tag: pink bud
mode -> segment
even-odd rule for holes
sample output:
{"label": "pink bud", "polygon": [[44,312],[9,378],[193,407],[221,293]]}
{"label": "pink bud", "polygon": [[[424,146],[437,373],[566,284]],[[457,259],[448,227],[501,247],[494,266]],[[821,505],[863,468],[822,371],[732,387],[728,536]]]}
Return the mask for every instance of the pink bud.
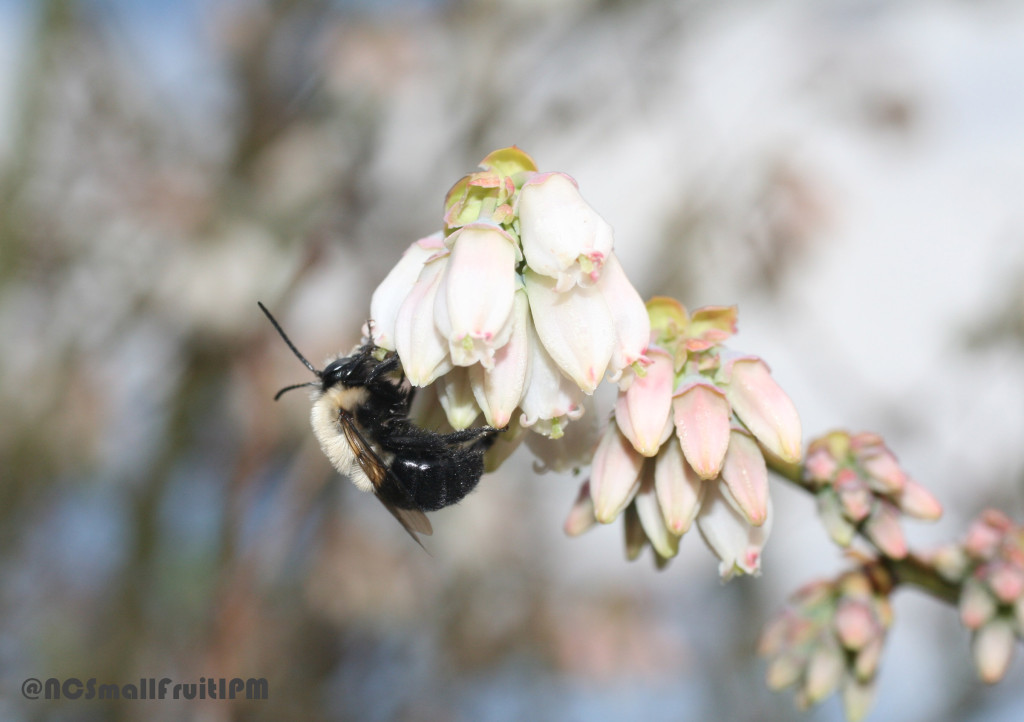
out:
{"label": "pink bud", "polygon": [[426,261],[444,250],[443,234],[439,232],[418,240],[411,244],[400,259],[373,293],[371,300],[372,337],[375,344],[389,350],[395,350],[395,327],[401,306],[419,277]]}
{"label": "pink bud", "polygon": [[813,704],[819,702],[834,692],[842,679],[845,668],[845,664],[842,652],[835,644],[821,644],[813,652],[808,663],[803,690],[809,702]]}
{"label": "pink bud", "polygon": [[1001,512],[991,509],[987,509],[969,526],[964,546],[969,555],[977,559],[988,559],[994,556],[1008,529],[1012,528],[1012,522]]}
{"label": "pink bud", "polygon": [[838,472],[835,479],[834,488],[842,507],[844,515],[854,523],[858,523],[864,519],[870,514],[874,499],[871,491],[861,478],[852,470],[847,467]]}
{"label": "pink bud", "polygon": [[563,372],[587,394],[592,394],[604,375],[614,348],[616,335],[613,316],[597,287],[577,288],[565,293],[556,292],[553,280],[527,269],[524,279],[536,331],[547,352]]}
{"label": "pink bud", "polygon": [[938,520],[943,512],[940,502],[923,486],[910,478],[906,478],[902,490],[898,496],[898,504],[902,511],[909,516],[920,519],[930,521]]}
{"label": "pink bud", "polygon": [[619,393],[615,408],[615,418],[620,430],[640,454],[647,457],[655,456],[664,440],[671,431],[669,416],[671,409],[674,374],[672,357],[666,351],[652,348],[649,354],[652,362],[643,376],[637,376],[630,385],[627,391]]}
{"label": "pink bud", "polygon": [[839,498],[833,488],[823,488],[817,495],[818,513],[826,530],[831,538],[839,545],[845,547],[850,545],[856,533],[856,526],[848,520]]}
{"label": "pink bud", "polygon": [[837,635],[844,648],[851,650],[860,650],[872,640],[879,636],[880,630],[869,606],[861,600],[843,599],[838,603],[834,622]]}
{"label": "pink bud", "polygon": [[723,370],[728,382],[726,395],[734,412],[760,442],[771,452],[784,461],[794,463],[798,462],[802,457],[800,419],[792,402],[773,379],[766,364],[756,357],[742,357],[729,362]]}
{"label": "pink bud", "polygon": [[736,508],[752,526],[759,526],[764,523],[767,517],[768,489],[767,468],[760,450],[752,438],[744,432],[733,430],[730,434],[730,441],[725,457],[721,473],[722,481],[737,504]]}
{"label": "pink bud", "polygon": [[893,505],[886,501],[880,501],[875,507],[872,513],[865,523],[864,530],[868,537],[882,553],[893,559],[903,559],[907,553],[907,547],[904,535],[899,525],[899,512]]}
{"label": "pink bud", "polygon": [[855,658],[852,671],[857,679],[864,682],[872,680],[878,669],[884,646],[884,637],[880,634],[866,642]]}
{"label": "pink bud", "polygon": [[905,472],[900,468],[895,456],[883,446],[868,455],[858,456],[858,460],[867,472],[874,488],[881,493],[894,494],[899,492],[903,487],[907,478]]}
{"label": "pink bud", "polygon": [[975,663],[980,677],[984,682],[992,684],[1002,679],[1012,659],[1015,642],[1015,636],[1012,624],[1007,620],[999,618],[987,624],[976,632],[972,641],[972,651]]}
{"label": "pink bud", "polygon": [[760,564],[761,552],[771,530],[771,504],[769,500],[765,522],[759,527],[752,527],[736,509],[736,504],[725,485],[712,483],[707,490],[697,520],[699,530],[706,543],[720,560],[719,573],[723,580],[728,580],[737,573],[760,574]]}
{"label": "pink bud", "polygon": [[564,173],[540,173],[533,176],[523,185],[516,202],[523,251],[528,265],[533,271],[556,280],[555,289],[559,292],[568,290],[577,284],[590,285],[596,282],[601,274],[602,266],[612,250],[613,236],[611,227],[581,196],[574,180]]}
{"label": "pink bud", "polygon": [[591,494],[594,504],[596,519],[602,523],[611,523],[633,498],[640,484],[640,474],[643,463],[643,459],[619,431],[614,422],[610,422],[598,445],[594,455],[590,485]]}
{"label": "pink bud", "polygon": [[435,307],[435,318],[438,329],[447,338],[453,364],[466,367],[477,362],[488,368],[493,367],[495,351],[506,343],[511,333],[511,322],[516,286],[516,263],[518,250],[514,239],[499,227],[481,223],[472,223],[461,228],[447,238],[452,250]]}
{"label": "pink bud", "polygon": [[497,428],[503,428],[507,426],[525,393],[530,374],[531,351],[530,344],[531,337],[528,300],[524,289],[518,289],[515,294],[512,322],[512,333],[507,343],[495,352],[493,368],[486,369],[481,365],[474,365],[469,367],[473,393],[489,424]]}
{"label": "pink bud", "polygon": [[804,465],[805,477],[819,486],[831,482],[839,467],[837,462],[826,446],[809,449]]}
{"label": "pink bud", "polygon": [[406,375],[413,386],[426,386],[452,368],[447,341],[438,331],[434,321],[434,306],[443,272],[449,260],[448,255],[434,258],[425,264],[418,278],[400,308],[395,325],[395,345]]}
{"label": "pink bud", "polygon": [[730,440],[730,406],[721,390],[702,379],[685,380],[672,401],[676,432],[687,460],[699,476],[705,479],[715,479],[721,472]]}
{"label": "pink bud", "polygon": [[688,531],[700,508],[706,484],[692,469],[685,459],[678,441],[670,438],[662,447],[655,461],[655,490],[666,525],[670,532],[680,536]]}
{"label": "pink bud", "polygon": [[590,491],[589,480],[582,484],[576,499],[564,524],[564,531],[569,536],[578,536],[592,527],[596,522],[593,502]]}
{"label": "pink bud", "polygon": [[778,691],[797,682],[802,674],[804,669],[803,660],[797,655],[793,653],[783,653],[771,661],[766,672],[766,685],[773,690]]}
{"label": "pink bud", "polygon": [[1024,569],[1008,563],[996,563],[992,565],[986,580],[988,586],[999,601],[1004,604],[1011,604],[1024,594]]}
{"label": "pink bud", "polygon": [[959,602],[959,608],[961,623],[969,629],[975,630],[988,623],[995,615],[997,611],[996,603],[990,592],[977,579],[971,578],[964,583]]}
{"label": "pink bud", "polygon": [[675,557],[678,552],[680,537],[672,533],[666,525],[655,491],[654,471],[651,464],[647,464],[642,472],[642,481],[633,502],[636,508],[637,514],[646,535],[656,553],[664,559]]}
{"label": "pink bud", "polygon": [[645,354],[650,340],[650,321],[646,307],[641,297],[629,280],[615,254],[611,253],[606,260],[597,285],[612,315],[616,338],[608,370],[611,374],[610,380],[614,382],[619,381],[624,370],[635,364],[647,365]]}

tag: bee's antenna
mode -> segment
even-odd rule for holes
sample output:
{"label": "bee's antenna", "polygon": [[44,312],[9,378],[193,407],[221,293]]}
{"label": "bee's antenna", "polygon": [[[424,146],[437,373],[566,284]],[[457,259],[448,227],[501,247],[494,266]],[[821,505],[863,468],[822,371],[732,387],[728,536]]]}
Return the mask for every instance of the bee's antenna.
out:
{"label": "bee's antenna", "polygon": [[283,388],[275,394],[273,400],[276,401],[286,392],[292,390],[304,387],[313,386],[319,385],[315,382],[305,382],[307,383],[294,384]]}
{"label": "bee's antenna", "polygon": [[[257,304],[270,321],[279,334],[299,360],[312,372],[319,378],[322,374],[301,354],[266,307],[258,300]],[[299,384],[282,389],[275,397],[275,401],[285,391],[312,384]]]}

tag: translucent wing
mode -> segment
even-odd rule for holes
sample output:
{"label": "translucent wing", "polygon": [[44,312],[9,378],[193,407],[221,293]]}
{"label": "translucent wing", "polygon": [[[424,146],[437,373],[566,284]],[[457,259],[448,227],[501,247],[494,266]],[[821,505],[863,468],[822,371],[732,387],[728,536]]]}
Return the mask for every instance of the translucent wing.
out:
{"label": "translucent wing", "polygon": [[431,535],[433,530],[428,518],[416,505],[411,496],[375,452],[359,430],[351,414],[342,410],[339,418],[342,431],[359,465],[373,486],[375,495],[416,542],[424,547],[417,534]]}

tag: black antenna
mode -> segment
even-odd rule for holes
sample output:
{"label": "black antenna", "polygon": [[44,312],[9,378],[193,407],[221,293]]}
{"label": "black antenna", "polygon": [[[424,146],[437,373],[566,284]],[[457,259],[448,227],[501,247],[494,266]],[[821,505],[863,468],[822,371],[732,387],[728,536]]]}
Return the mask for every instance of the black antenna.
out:
{"label": "black antenna", "polygon": [[[322,376],[322,372],[314,367],[298,350],[269,311],[262,303],[258,301],[258,306],[268,318],[276,330],[297,358],[313,373],[320,379]],[[288,386],[282,389],[273,397],[276,402],[285,392],[299,388],[309,386],[316,386],[316,382],[308,382]]]}
{"label": "black antenna", "polygon": [[319,377],[322,373],[314,367],[298,350],[285,333],[279,324],[270,312],[262,303],[258,301],[258,306],[268,318],[281,337],[292,351],[302,362],[309,370]]}

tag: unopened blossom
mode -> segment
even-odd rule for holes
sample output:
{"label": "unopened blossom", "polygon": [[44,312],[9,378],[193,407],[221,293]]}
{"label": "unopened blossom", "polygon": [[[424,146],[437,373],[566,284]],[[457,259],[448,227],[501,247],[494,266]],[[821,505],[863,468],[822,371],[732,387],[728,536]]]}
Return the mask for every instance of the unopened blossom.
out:
{"label": "unopened blossom", "polygon": [[537,335],[549,356],[553,359],[561,371],[571,379],[587,394],[592,393],[601,381],[607,369],[616,341],[614,318],[598,287],[575,288],[571,293],[558,292],[552,279],[528,269],[524,274],[525,286]]}
{"label": "unopened blossom", "polygon": [[767,365],[758,357],[740,357],[728,360],[722,367],[721,376],[727,382],[726,395],[733,411],[757,439],[776,456],[789,463],[795,463],[801,459],[802,453],[800,420],[794,405],[771,376]]}
{"label": "unopened blossom", "polygon": [[738,574],[760,575],[761,554],[771,530],[772,514],[771,502],[767,498],[764,515],[759,525],[753,526],[740,510],[736,499],[725,485],[717,484],[709,487],[702,504],[697,523],[702,537],[720,561],[719,572],[721,579],[727,580]]}
{"label": "unopened blossom", "polygon": [[525,290],[520,288],[515,292],[511,322],[511,332],[508,340],[495,354],[492,366],[488,368],[480,364],[469,366],[469,376],[474,396],[483,412],[488,424],[497,428],[503,428],[508,425],[516,409],[523,400],[531,372],[531,343],[532,335],[528,301]]}
{"label": "unopened blossom", "polygon": [[553,279],[556,292],[564,292],[576,285],[590,285],[597,282],[606,259],[612,250],[613,234],[610,226],[581,196],[574,179],[563,173],[541,173],[535,175],[525,183],[520,191],[516,205],[524,254],[528,265],[537,273]]}
{"label": "unopened blossom", "polygon": [[[948,564],[945,569],[960,572],[955,579],[961,582],[959,605],[961,622],[973,633],[972,652],[979,675],[984,682],[993,683],[1002,679],[1011,661],[1018,641],[1024,639],[1024,526],[1018,526],[999,510],[984,510],[971,524],[960,547],[960,565]],[[947,550],[944,556],[953,556]]]}
{"label": "unopened blossom", "polygon": [[414,386],[426,386],[453,368],[448,349],[448,341],[439,331],[434,321],[434,309],[443,274],[450,257],[444,253],[425,263],[417,280],[400,307],[395,323],[395,345],[407,377]]}
{"label": "unopened blossom", "polygon": [[436,300],[434,312],[436,325],[448,341],[452,362],[458,366],[469,366],[478,362],[485,368],[493,368],[495,352],[507,343],[512,333],[512,314],[517,285],[515,272],[518,250],[514,239],[500,228],[481,223],[464,226],[450,236],[451,252]]}
{"label": "unopened blossom", "polygon": [[590,491],[594,506],[595,519],[603,524],[611,523],[624,510],[639,488],[644,458],[636,452],[614,423],[610,423],[599,443],[594,456],[590,481]]}
{"label": "unopened blossom", "polygon": [[941,505],[929,491],[908,476],[879,436],[872,433],[851,434],[837,430],[815,440],[809,445],[804,470],[804,482],[816,492],[818,510],[826,529],[834,541],[843,546],[849,545],[859,529],[886,555],[896,560],[907,555],[906,541],[900,523],[901,515],[928,521],[938,519],[942,512]]}
{"label": "unopened blossom", "polygon": [[862,568],[845,573],[833,581],[819,581],[806,586],[791,597],[787,606],[766,627],[760,639],[758,652],[769,660],[766,678],[769,687],[776,690],[795,686],[797,704],[804,708],[820,702],[836,691],[841,691],[847,718],[852,721],[862,719],[870,709],[874,694],[874,681],[879,667],[886,634],[892,622],[892,612],[888,596],[893,584],[882,567],[870,562]]}
{"label": "unopened blossom", "polygon": [[373,324],[369,330],[375,344],[388,350],[395,350],[395,326],[400,309],[419,277],[425,263],[430,259],[446,250],[442,234],[439,232],[413,242],[407,250],[374,292],[371,299],[371,317]]}
{"label": "unopened blossom", "polygon": [[[775,446],[776,455],[799,459],[799,421],[789,401],[774,382],[763,380],[768,368],[756,357],[736,355],[720,345],[735,332],[735,309],[712,307],[697,310],[691,315],[675,300],[656,298],[647,305],[653,338],[646,352],[647,365],[630,376],[620,388],[613,421],[615,438],[629,441],[631,455],[617,446],[617,450],[632,461],[615,488],[614,503],[601,504],[594,496],[597,518],[606,524],[621,512],[635,513],[639,526],[626,531],[629,544],[646,539],[661,565],[673,556],[680,537],[696,522],[706,543],[722,562],[720,572],[725,579],[739,573],[755,574],[760,570],[760,553],[770,533],[771,508],[766,460],[761,448]],[[744,412],[740,416],[729,401],[733,393]],[[602,456],[609,451],[606,440],[596,453]],[[606,485],[606,465],[602,467],[601,484]],[[728,372],[722,372],[724,362],[730,364]],[[738,393],[731,384],[743,386]],[[590,491],[596,493],[593,477]]]}
{"label": "unopened blossom", "polygon": [[[374,293],[368,330],[381,348],[396,350],[410,384],[420,387],[439,383],[451,425],[459,427],[478,417],[498,428],[520,425],[549,438],[560,438],[569,422],[583,415],[582,396],[591,395],[606,376],[625,386],[651,362],[646,355],[651,327],[644,304],[614,255],[611,228],[581,197],[574,181],[562,173],[540,173],[533,159],[515,146],[491,152],[481,163],[481,169],[455,182],[445,200],[441,232],[415,242]],[[472,396],[464,394],[467,379]]]}

